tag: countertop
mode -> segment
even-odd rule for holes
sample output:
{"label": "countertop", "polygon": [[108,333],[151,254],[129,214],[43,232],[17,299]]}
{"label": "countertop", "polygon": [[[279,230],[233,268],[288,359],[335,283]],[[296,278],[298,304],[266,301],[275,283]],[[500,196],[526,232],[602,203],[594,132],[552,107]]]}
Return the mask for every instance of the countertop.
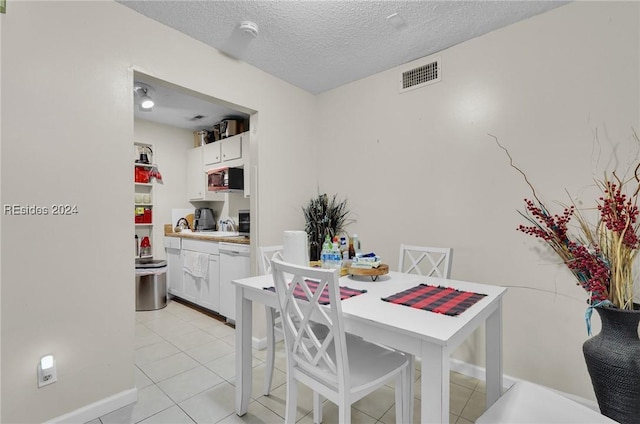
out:
{"label": "countertop", "polygon": [[206,241],[219,242],[223,242],[250,245],[250,238],[245,236],[219,236],[211,235],[211,233],[187,232],[174,232],[171,224],[165,224],[164,231],[164,235],[167,237],[173,237],[193,239]]}

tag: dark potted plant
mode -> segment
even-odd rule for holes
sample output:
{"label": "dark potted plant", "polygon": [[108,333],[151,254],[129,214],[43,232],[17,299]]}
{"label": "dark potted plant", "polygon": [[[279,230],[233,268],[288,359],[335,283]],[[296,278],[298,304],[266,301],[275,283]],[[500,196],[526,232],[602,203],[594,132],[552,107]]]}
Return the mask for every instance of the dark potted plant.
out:
{"label": "dark potted plant", "polygon": [[320,260],[321,246],[327,234],[332,238],[340,233],[344,232],[346,226],[355,220],[349,218],[350,212],[347,205],[347,200],[338,201],[337,196],[335,193],[331,199],[325,194],[321,194],[314,198],[310,199],[309,203],[302,208],[305,218],[305,230],[308,236],[310,259],[312,261]]}

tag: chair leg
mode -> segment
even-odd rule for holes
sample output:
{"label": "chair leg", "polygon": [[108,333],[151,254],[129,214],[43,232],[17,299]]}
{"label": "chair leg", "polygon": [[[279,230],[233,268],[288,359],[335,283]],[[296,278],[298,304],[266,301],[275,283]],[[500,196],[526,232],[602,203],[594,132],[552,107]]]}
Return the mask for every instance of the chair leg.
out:
{"label": "chair leg", "polygon": [[274,329],[275,313],[276,313],[274,308],[266,307],[266,332],[267,344],[266,361],[265,376],[263,390],[263,394],[267,397],[270,393],[275,363],[275,334]]}
{"label": "chair leg", "polygon": [[285,424],[295,424],[296,420],[297,410],[297,399],[298,393],[297,382],[294,378],[289,378],[287,382],[286,395]]}
{"label": "chair leg", "polygon": [[403,423],[407,422],[405,413],[406,407],[406,389],[407,377],[404,369],[401,373],[396,376],[395,383],[395,403],[396,423]]}
{"label": "chair leg", "polygon": [[313,420],[314,424],[320,424],[323,419],[323,398],[319,393],[314,391],[313,394]]}
{"label": "chair leg", "polygon": [[340,404],[338,406],[338,421],[340,424],[347,423],[351,424],[351,405],[346,399],[342,398],[339,400]]}

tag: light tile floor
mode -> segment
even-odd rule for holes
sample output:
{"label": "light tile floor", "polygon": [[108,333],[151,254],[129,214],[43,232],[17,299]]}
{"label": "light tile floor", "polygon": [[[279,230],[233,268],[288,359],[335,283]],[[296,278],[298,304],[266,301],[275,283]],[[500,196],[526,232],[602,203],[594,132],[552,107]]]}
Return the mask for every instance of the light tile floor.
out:
{"label": "light tile floor", "polygon": [[[135,351],[135,380],[138,391],[138,402],[105,415],[87,424],[163,423],[168,424],[243,423],[282,423],[284,419],[286,362],[282,341],[278,345],[271,396],[262,396],[266,351],[253,350],[253,392],[248,414],[240,418],[235,413],[235,338],[234,329],[213,317],[202,313],[178,301],[170,300],[165,308],[156,311],[136,312]],[[485,396],[484,383],[452,371],[450,391],[450,423],[455,424],[471,424],[484,412]],[[353,405],[352,417],[353,423],[370,423],[391,424],[395,421],[394,392],[392,384],[375,392]],[[312,393],[301,384],[298,405],[298,423],[312,423]],[[327,401],[324,406],[324,424],[337,422],[337,406]],[[415,420],[419,421],[420,380],[416,384]],[[420,375],[419,360],[416,375]]]}

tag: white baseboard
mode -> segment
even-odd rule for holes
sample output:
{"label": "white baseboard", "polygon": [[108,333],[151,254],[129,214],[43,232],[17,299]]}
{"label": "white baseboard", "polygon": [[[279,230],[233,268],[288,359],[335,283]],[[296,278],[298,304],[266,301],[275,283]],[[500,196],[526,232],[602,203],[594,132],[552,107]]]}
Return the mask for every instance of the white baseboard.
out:
{"label": "white baseboard", "polygon": [[262,350],[266,349],[267,345],[267,338],[265,337],[261,338],[253,337],[252,340],[252,346],[253,348],[258,350]]}
{"label": "white baseboard", "polygon": [[76,410],[53,419],[46,422],[46,424],[62,423],[67,424],[84,424],[106,414],[128,405],[137,401],[137,388],[134,387],[98,401],[80,408]]}
{"label": "white baseboard", "polygon": [[[475,378],[481,381],[485,381],[485,368],[472,364],[471,364],[452,358],[450,360],[450,368],[451,370],[467,376]],[[560,395],[572,400],[598,412],[599,412],[599,408],[597,402],[568,393],[563,392],[549,387],[543,386],[546,388]],[[524,381],[524,380],[503,374],[503,384],[505,388],[509,388],[518,381]]]}

